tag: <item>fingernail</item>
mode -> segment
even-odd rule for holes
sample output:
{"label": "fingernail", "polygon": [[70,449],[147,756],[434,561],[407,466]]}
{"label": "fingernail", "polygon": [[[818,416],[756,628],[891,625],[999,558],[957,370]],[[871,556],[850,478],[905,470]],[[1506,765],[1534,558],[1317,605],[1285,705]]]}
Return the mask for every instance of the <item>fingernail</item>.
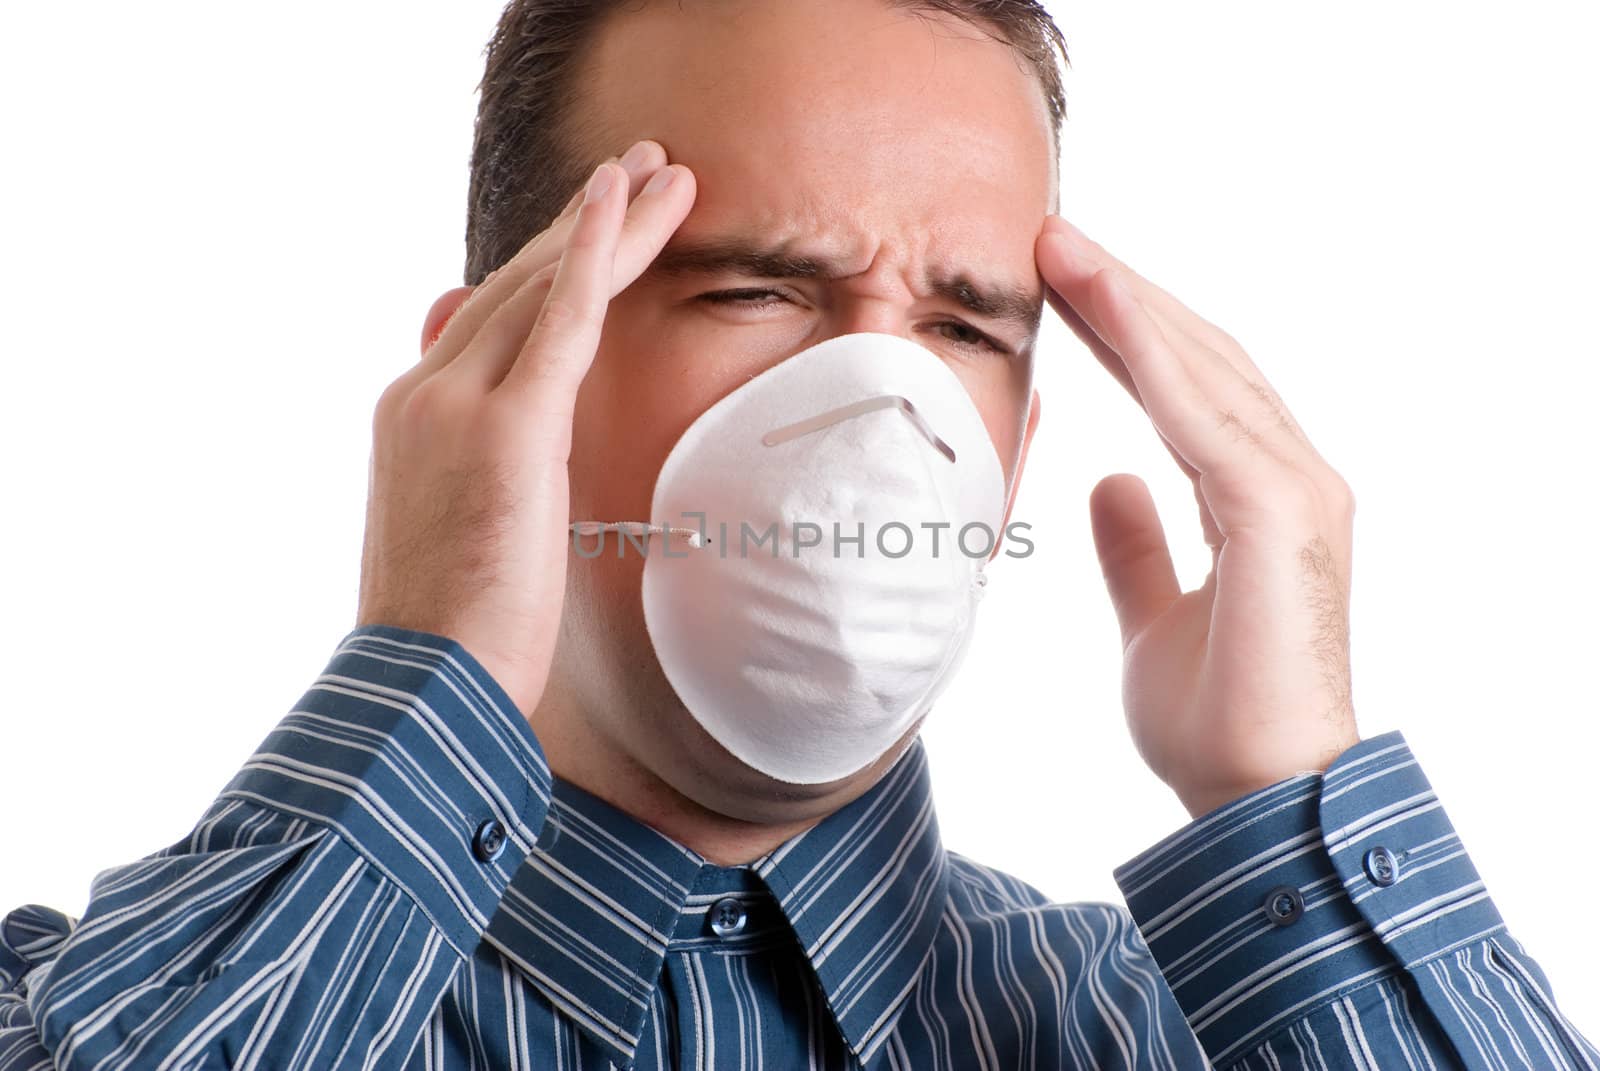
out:
{"label": "fingernail", "polygon": [[587,186],[584,199],[585,203],[593,202],[603,197],[612,184],[614,172],[613,168],[608,164],[602,164],[596,169]]}
{"label": "fingernail", "polygon": [[643,164],[649,152],[650,142],[646,140],[641,140],[630,147],[620,160],[621,165],[631,174],[639,169]]}
{"label": "fingernail", "polygon": [[676,174],[676,169],[669,165],[661,169],[650,179],[641,192],[649,193],[658,192],[665,189],[674,181]]}

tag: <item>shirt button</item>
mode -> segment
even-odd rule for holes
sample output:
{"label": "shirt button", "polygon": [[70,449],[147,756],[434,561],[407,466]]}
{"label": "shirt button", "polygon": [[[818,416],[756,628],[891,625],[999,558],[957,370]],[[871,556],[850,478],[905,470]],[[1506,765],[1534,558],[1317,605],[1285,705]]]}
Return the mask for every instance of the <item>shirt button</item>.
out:
{"label": "shirt button", "polygon": [[1398,879],[1399,863],[1389,849],[1380,845],[1371,849],[1364,857],[1364,867],[1367,874],[1374,884],[1384,887],[1393,885]]}
{"label": "shirt button", "polygon": [[747,913],[744,905],[738,898],[729,896],[719,899],[711,907],[708,912],[709,923],[712,930],[718,937],[727,938],[740,933],[745,927],[747,920]]}
{"label": "shirt button", "polygon": [[496,820],[490,818],[479,825],[473,839],[473,850],[478,859],[485,863],[492,862],[501,854],[506,842],[506,832],[502,824]]}
{"label": "shirt button", "polygon": [[1263,902],[1263,909],[1268,919],[1277,926],[1287,926],[1298,920],[1304,912],[1303,896],[1298,888],[1292,885],[1281,885],[1270,890],[1266,895]]}

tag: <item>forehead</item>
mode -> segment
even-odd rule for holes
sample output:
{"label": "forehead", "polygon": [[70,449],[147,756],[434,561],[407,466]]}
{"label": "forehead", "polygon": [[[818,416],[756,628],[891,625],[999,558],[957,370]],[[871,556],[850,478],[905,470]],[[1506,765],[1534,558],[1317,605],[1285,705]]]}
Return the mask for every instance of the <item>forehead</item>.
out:
{"label": "forehead", "polygon": [[977,255],[1031,267],[1033,238],[1054,201],[1055,159],[1045,99],[1032,70],[1012,49],[971,25],[941,14],[896,8],[881,0],[807,0],[803,3],[736,0],[658,0],[622,7],[601,27],[574,86],[578,136],[598,159],[641,137],[652,137],[697,175],[697,202],[680,233],[689,234],[733,226],[808,245],[821,242],[829,255],[858,259],[861,268],[885,249],[919,259],[945,261]]}

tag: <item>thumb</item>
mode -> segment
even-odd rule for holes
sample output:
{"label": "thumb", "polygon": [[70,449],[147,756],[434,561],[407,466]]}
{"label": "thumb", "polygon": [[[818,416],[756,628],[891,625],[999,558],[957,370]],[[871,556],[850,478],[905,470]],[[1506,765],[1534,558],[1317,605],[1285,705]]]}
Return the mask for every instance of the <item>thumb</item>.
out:
{"label": "thumb", "polygon": [[1181,595],[1164,532],[1148,488],[1139,477],[1121,472],[1103,478],[1091,492],[1089,500],[1093,538],[1109,594],[1121,628],[1124,647]]}

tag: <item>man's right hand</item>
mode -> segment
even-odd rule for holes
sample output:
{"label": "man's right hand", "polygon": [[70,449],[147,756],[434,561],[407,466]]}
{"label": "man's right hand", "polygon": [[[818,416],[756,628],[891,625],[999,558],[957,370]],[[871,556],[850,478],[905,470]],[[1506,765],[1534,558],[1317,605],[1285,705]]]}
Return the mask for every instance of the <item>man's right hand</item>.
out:
{"label": "man's right hand", "polygon": [[560,621],[570,537],[567,469],[576,393],[594,358],[609,301],[642,273],[687,215],[696,195],[693,174],[681,165],[668,165],[661,145],[643,140],[618,162],[605,162],[551,224],[476,288],[416,364],[387,387],[376,405],[357,625],[381,624],[435,633],[464,645],[527,716],[538,702],[547,681]]}

